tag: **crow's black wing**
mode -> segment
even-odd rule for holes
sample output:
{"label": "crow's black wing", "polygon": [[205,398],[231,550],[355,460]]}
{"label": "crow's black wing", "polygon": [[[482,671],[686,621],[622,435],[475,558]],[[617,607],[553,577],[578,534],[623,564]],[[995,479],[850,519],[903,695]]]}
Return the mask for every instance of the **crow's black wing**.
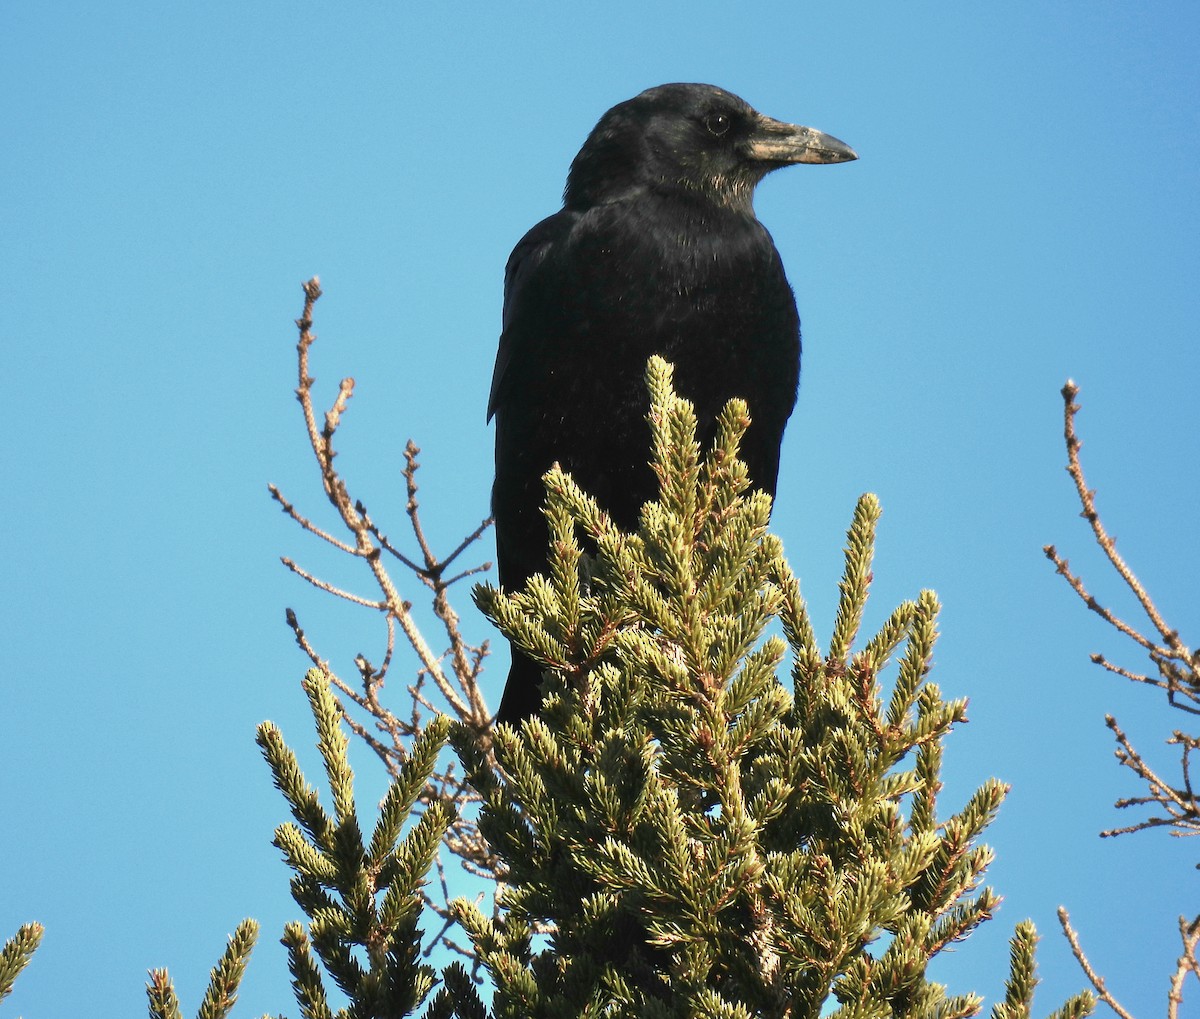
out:
{"label": "crow's black wing", "polygon": [[[530,441],[530,429],[547,410],[543,403],[553,395],[546,391],[539,367],[555,338],[556,306],[561,298],[557,277],[561,275],[563,249],[577,214],[562,211],[536,224],[516,246],[506,264],[502,326],[487,412],[489,422],[497,413],[496,474],[492,503],[495,518],[499,575],[503,589],[518,590],[533,573],[545,568],[547,533],[539,508],[544,495],[539,476],[551,465],[539,458],[540,444]],[[511,667],[496,720],[516,724],[534,713],[541,702],[539,690],[542,667],[513,647]]]}
{"label": "crow's black wing", "polygon": [[510,370],[514,360],[519,360],[523,353],[519,348],[537,340],[520,327],[529,317],[540,318],[540,309],[531,309],[529,305],[546,299],[536,283],[541,268],[557,244],[565,238],[577,218],[577,214],[564,210],[545,219],[530,229],[513,250],[506,265],[501,333],[488,402],[487,420],[491,420],[513,384],[513,374]]}

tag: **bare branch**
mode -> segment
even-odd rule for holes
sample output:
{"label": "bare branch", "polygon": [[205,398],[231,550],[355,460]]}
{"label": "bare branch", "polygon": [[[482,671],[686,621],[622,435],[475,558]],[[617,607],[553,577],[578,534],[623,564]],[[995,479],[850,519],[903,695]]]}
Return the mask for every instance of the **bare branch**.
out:
{"label": "bare branch", "polygon": [[[494,522],[494,517],[490,516],[482,521],[476,529],[461,542],[459,546],[450,553],[442,562],[443,569],[455,561],[461,553],[478,540]],[[454,580],[480,572],[491,570],[493,564],[489,561],[461,573],[453,580],[447,581],[447,585],[454,583]]]}
{"label": "bare branch", "polygon": [[415,538],[424,556],[427,571],[432,572],[436,567],[437,561],[430,548],[423,532],[418,513],[419,504],[417,498],[418,486],[416,482],[416,475],[419,465],[417,458],[420,450],[410,438],[404,450],[406,465],[403,473],[405,479],[408,496],[406,506]]}
{"label": "bare branch", "polygon": [[1046,555],[1056,566],[1056,572],[1063,576],[1090,610],[1094,611],[1109,624],[1154,654],[1169,656],[1172,652],[1148,639],[1101,604],[1084,586],[1081,579],[1070,571],[1068,561],[1064,558],[1060,557],[1054,545],[1047,545],[1042,549]]}
{"label": "bare branch", "polygon": [[1087,958],[1082,948],[1077,934],[1071,925],[1069,915],[1066,909],[1060,906],[1057,912],[1058,919],[1075,957],[1099,998],[1113,1010],[1122,1019],[1133,1019],[1132,1015],[1117,1001],[1107,989],[1104,979],[1098,975]]}
{"label": "bare branch", "polygon": [[[1145,649],[1159,672],[1158,678],[1113,664],[1101,654],[1092,654],[1091,660],[1110,672],[1136,683],[1166,690],[1169,704],[1189,713],[1200,713],[1194,705],[1200,704],[1200,656],[1195,656],[1169,624],[1116,548],[1096,509],[1095,491],[1087,487],[1079,454],[1081,443],[1076,432],[1078,386],[1069,380],[1061,391],[1064,401],[1064,435],[1068,456],[1068,470],[1074,482],[1083,513],[1103,554],[1138,602],[1157,636],[1156,640],[1120,618],[1098,602],[1051,544],[1043,547],[1046,554],[1082,601],[1115,629]],[[1139,752],[1111,714],[1105,719],[1118,744],[1115,755],[1119,764],[1133,772],[1145,788],[1145,794],[1116,800],[1116,808],[1151,808],[1150,816],[1128,825],[1100,832],[1104,838],[1166,826],[1175,837],[1200,835],[1200,807],[1190,777],[1190,754],[1200,746],[1200,740],[1177,730],[1167,742],[1181,747],[1181,781],[1177,787],[1164,779]],[[1196,954],[1200,936],[1200,917],[1190,922],[1180,916],[1179,926],[1183,949],[1170,979],[1167,1019],[1178,1019],[1185,978],[1190,973],[1200,978]],[[1076,958],[1099,997],[1123,1019],[1131,1019],[1129,1013],[1117,1002],[1088,961],[1064,908],[1058,909],[1059,920]]]}
{"label": "bare branch", "polygon": [[351,555],[357,555],[358,551],[353,546],[341,541],[325,531],[317,527],[310,521],[298,513],[293,505],[284,498],[277,486],[269,483],[268,488],[272,496],[281,506],[284,512],[294,520],[303,528],[342,551]]}
{"label": "bare branch", "polygon": [[317,578],[300,567],[288,557],[281,557],[281,562],[289,569],[318,589],[355,604],[374,609],[382,610],[387,608],[386,604],[349,593]]}
{"label": "bare branch", "polygon": [[1182,643],[1176,630],[1168,626],[1155,604],[1116,549],[1114,540],[1106,531],[1095,506],[1095,491],[1088,488],[1078,453],[1082,444],[1076,434],[1075,417],[1081,407],[1074,401],[1080,389],[1069,379],[1062,389],[1064,401],[1064,433],[1069,461],[1067,469],[1075,483],[1085,518],[1091,526],[1097,541],[1113,566],[1133,593],[1171,653],[1190,664],[1192,657],[1191,651]]}
{"label": "bare branch", "polygon": [[[1064,401],[1064,438],[1068,455],[1067,470],[1074,482],[1084,518],[1089,522],[1096,542],[1148,617],[1159,640],[1145,634],[1099,603],[1052,544],[1044,547],[1045,553],[1081,600],[1115,629],[1145,649],[1158,670],[1158,677],[1119,666],[1097,652],[1090,659],[1107,671],[1139,684],[1166,690],[1169,704],[1194,715],[1200,712],[1200,678],[1197,658],[1167,623],[1154,602],[1117,550],[1097,511],[1094,490],[1088,489],[1079,454],[1081,443],[1076,430],[1078,387],[1069,380],[1061,391]],[[1176,788],[1162,778],[1135,749],[1111,716],[1106,719],[1118,742],[1117,760],[1132,771],[1147,785],[1148,795],[1118,800],[1117,808],[1157,806],[1163,813],[1125,826],[1109,829],[1101,834],[1111,836],[1165,826],[1171,827],[1174,836],[1200,833],[1200,806],[1192,792],[1188,772],[1190,754],[1195,741],[1177,732],[1171,742],[1182,746],[1183,788]]]}
{"label": "bare branch", "polygon": [[300,648],[315,666],[327,674],[332,675],[327,663],[317,653],[308,640],[303,630],[299,625],[296,613],[289,607],[285,614],[286,622],[292,630],[297,643]]}
{"label": "bare branch", "polygon": [[1200,807],[1190,785],[1190,753],[1200,744],[1193,738],[1176,731],[1167,744],[1183,745],[1183,766],[1184,788],[1175,789],[1150,766],[1132,744],[1113,716],[1107,715],[1106,722],[1120,746],[1115,755],[1120,764],[1132,770],[1148,786],[1149,796],[1119,799],[1116,803],[1117,808],[1154,804],[1166,812],[1166,816],[1150,818],[1125,827],[1107,830],[1100,834],[1105,837],[1165,826],[1174,827],[1173,836],[1200,835]]}
{"label": "bare branch", "polygon": [[[446,580],[447,568],[479,540],[492,521],[487,518],[445,558],[437,557],[421,525],[417,478],[419,448],[410,441],[405,448],[406,513],[417,556],[408,555],[382,531],[361,501],[351,497],[347,483],[335,466],[337,433],[354,392],[354,379],[342,379],[332,405],[318,418],[313,395],[315,380],[309,373],[310,350],[314,342],[313,309],[322,292],[316,277],[304,285],[304,310],[296,321],[298,382],[296,393],[324,492],[346,531],[344,538],[317,524],[284,497],[276,485],[269,486],[270,495],[300,528],[367,566],[379,597],[364,597],[314,576],[286,557],[283,564],[315,588],[383,615],[386,633],[384,654],[378,668],[362,653],[353,657],[359,678],[354,685],[335,674],[297,623],[296,614],[289,609],[286,618],[300,649],[312,663],[323,670],[338,693],[337,703],[351,730],[376,754],[393,778],[408,755],[408,742],[422,727],[424,717],[447,710],[476,732],[486,753],[490,754],[490,715],[479,684],[489,643],[471,644],[463,637],[460,619],[449,600],[448,590],[455,582],[490,568],[490,564],[465,568]],[[454,803],[458,817],[447,832],[443,843],[469,873],[497,879],[497,862],[472,817],[479,799],[450,766],[435,772],[418,801],[417,813],[436,800]],[[397,561],[432,593],[432,608],[441,628],[445,651],[436,652],[412,615],[412,602],[404,598],[386,566]],[[400,715],[380,699],[387,675],[395,660],[397,630],[416,658],[414,681],[400,688],[408,693],[409,707]],[[444,922],[433,941],[475,959],[451,939],[450,889],[443,863],[439,860],[440,887],[426,896],[426,903]]]}
{"label": "bare branch", "polygon": [[1147,675],[1133,672],[1108,661],[1102,654],[1095,653],[1090,656],[1092,662],[1101,666],[1105,669],[1131,681],[1166,689],[1166,684]]}
{"label": "bare branch", "polygon": [[1183,1000],[1183,984],[1189,972],[1200,979],[1200,965],[1197,960],[1197,947],[1200,942],[1200,916],[1190,922],[1182,915],[1179,919],[1179,927],[1183,951],[1176,964],[1176,969],[1171,977],[1168,995],[1168,1019],[1177,1019],[1179,1009]]}

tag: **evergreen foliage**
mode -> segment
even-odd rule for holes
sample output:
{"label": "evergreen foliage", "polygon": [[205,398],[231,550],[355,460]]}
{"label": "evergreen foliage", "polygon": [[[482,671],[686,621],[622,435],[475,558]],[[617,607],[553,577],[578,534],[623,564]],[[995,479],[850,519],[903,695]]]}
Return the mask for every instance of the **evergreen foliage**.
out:
{"label": "evergreen foliage", "polygon": [[0,952],[0,1002],[9,995],[16,977],[28,965],[44,934],[44,928],[40,923],[32,922],[21,926],[11,938],[7,940]]}
{"label": "evergreen foliage", "polygon": [[[778,1017],[971,1016],[982,1006],[975,994],[952,995],[925,975],[930,960],[990,917],[999,898],[981,882],[992,853],[978,841],[1004,798],[1005,787],[991,780],[945,820],[938,817],[942,740],[965,716],[965,701],[946,701],[928,677],[939,603],[930,591],[900,606],[871,639],[859,643],[879,507],[873,495],[861,498],[849,531],[840,601],[830,647],[822,651],[778,539],[767,532],[770,498],[751,492],[736,450],[749,418],[740,400],[726,406],[711,450],[701,458],[692,408],[673,393],[671,367],[655,357],[648,368],[655,467],[662,497],[644,508],[637,533],[625,534],[558,468],[546,475],[552,550],[550,571],[511,596],[479,586],[476,601],[503,633],[547,667],[542,714],[495,733],[496,772],[465,726],[451,736],[483,801],[480,827],[508,869],[502,914],[493,921],[468,902],[458,902],[458,914],[495,986],[495,1016]],[[1033,984],[1034,929],[1022,924],[1014,941],[1007,999],[995,1019],[1027,1015]],[[472,987],[460,984],[460,1016],[485,1014]],[[1091,1010],[1090,996],[1079,996],[1054,1014],[1073,1019]],[[888,691],[879,676],[895,658],[899,669]],[[776,677],[790,651],[791,684]]]}
{"label": "evergreen foliage", "polygon": [[[289,804],[294,820],[277,827],[274,842],[293,871],[290,890],[310,922],[286,924],[282,941],[287,948],[294,993],[303,1019],[398,1019],[416,1013],[435,985],[435,970],[419,961],[422,933],[418,925],[424,905],[419,894],[452,816],[452,808],[434,800],[407,833],[402,832],[446,742],[450,721],[441,715],[429,723],[413,744],[411,754],[391,783],[369,841],[365,841],[358,817],[343,716],[324,672],[313,668],[303,683],[314,717],[333,813],[327,812],[316,789],[308,783],[294,754],[273,722],[261,723],[256,738],[277,785]],[[248,919],[238,927],[221,962],[214,969],[198,1019],[223,1019],[230,1013],[259,925]],[[167,970],[154,970],[147,988],[151,1019],[182,1019],[178,999]],[[451,1013],[449,994],[466,975],[460,971],[444,974],[443,986],[426,1012],[427,1019],[446,1019]],[[350,1002],[336,1012],[330,1006],[325,973]]]}
{"label": "evergreen foliage", "polygon": [[[386,793],[370,841],[365,842],[358,818],[342,714],[321,669],[310,670],[304,685],[317,724],[318,742],[334,807],[332,817],[321,804],[318,793],[304,778],[295,756],[272,722],[260,724],[256,738],[278,787],[288,801],[295,821],[278,826],[274,841],[295,873],[291,881],[292,895],[308,917],[310,924],[288,923],[284,932],[294,992],[305,1019],[392,1019],[410,1015],[423,1003],[436,981],[433,969],[420,961],[422,901],[419,892],[453,815],[449,807],[435,800],[406,835],[401,832],[446,742],[449,722],[443,715],[433,719],[415,741],[411,754]],[[351,1004],[335,1013],[330,1006],[321,967],[349,999]]]}
{"label": "evergreen foliage", "polygon": [[[546,665],[546,704],[517,731],[503,724],[492,735],[440,715],[422,729],[394,776],[368,839],[360,826],[343,713],[323,669],[309,671],[305,683],[333,810],[307,780],[277,727],[263,722],[256,738],[294,820],[277,827],[274,843],[293,872],[291,892],[309,920],[284,930],[295,996],[304,1019],[400,1019],[424,1008],[422,1019],[574,1019],[578,1017],[704,1019],[959,1019],[979,1014],[980,996],[952,993],[927,977],[930,961],[991,917],[999,898],[982,882],[993,855],[979,840],[1005,797],[1005,786],[989,780],[957,812],[939,815],[943,741],[965,717],[965,701],[944,699],[929,677],[939,604],[928,590],[899,606],[872,637],[861,638],[880,505],[872,495],[860,498],[849,530],[833,636],[822,649],[779,540],[767,532],[770,498],[751,492],[737,446],[749,422],[746,405],[732,400],[720,418],[713,447],[701,457],[692,408],[673,392],[671,366],[655,357],[648,367],[655,469],[662,493],[627,535],[557,467],[546,474],[551,568],[514,595],[476,587],[476,600],[501,631]],[[427,790],[446,740],[451,739],[481,799],[479,826],[500,861],[504,878],[494,918],[461,899],[454,910],[495,993],[489,1008],[479,995],[477,978],[455,962],[438,974],[422,961],[421,889],[455,811]],[[259,927],[249,919],[239,926],[211,977],[198,1019],[228,1017]],[[1005,997],[991,1019],[1030,1019],[1036,979],[1034,926],[1026,920],[1014,932]],[[0,999],[36,947],[42,930],[29,924],[0,952]],[[166,970],[154,970],[147,988],[152,1019],[181,1019],[180,1005]],[[1052,1013],[1052,1019],[1083,1019],[1095,1000],[1084,992]],[[349,1003],[335,1012],[328,1000],[327,976]]]}
{"label": "evergreen foliage", "polygon": [[[231,937],[225,953],[211,972],[209,984],[197,1015],[199,1019],[224,1019],[229,1016],[236,1001],[237,991],[259,932],[259,926],[255,921],[248,919],[242,922]],[[183,1019],[180,1005],[167,969],[151,970],[147,991],[150,1019]]]}

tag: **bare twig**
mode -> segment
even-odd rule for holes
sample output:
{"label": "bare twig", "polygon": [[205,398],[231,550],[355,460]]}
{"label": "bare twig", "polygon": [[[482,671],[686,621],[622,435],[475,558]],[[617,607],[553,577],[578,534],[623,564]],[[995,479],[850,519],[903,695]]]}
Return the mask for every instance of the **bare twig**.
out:
{"label": "bare twig", "polygon": [[1137,673],[1108,661],[1101,653],[1095,653],[1090,656],[1092,662],[1115,674],[1134,682],[1166,689],[1166,684],[1145,674]]}
{"label": "bare twig", "polygon": [[[1075,484],[1082,512],[1106,558],[1136,599],[1155,633],[1150,637],[1098,602],[1051,544],[1044,547],[1044,552],[1082,601],[1110,625],[1147,651],[1157,670],[1157,677],[1118,666],[1097,653],[1090,659],[1112,673],[1137,683],[1165,690],[1169,704],[1192,714],[1200,713],[1194,705],[1200,704],[1200,657],[1184,644],[1177,631],[1169,626],[1157,606],[1115,547],[1115,542],[1103,524],[1096,507],[1094,490],[1087,487],[1079,455],[1081,444],[1075,429],[1078,388],[1070,379],[1062,389],[1064,404],[1064,437],[1068,455],[1067,469]],[[1166,743],[1181,746],[1181,781],[1173,786],[1158,773],[1135,747],[1112,715],[1106,715],[1106,721],[1118,744],[1115,755],[1120,765],[1131,770],[1145,786],[1146,794],[1116,800],[1117,809],[1150,807],[1151,815],[1133,823],[1101,832],[1106,838],[1166,826],[1174,836],[1200,835],[1200,806],[1190,778],[1190,754],[1200,746],[1198,739],[1177,730]],[[1183,948],[1170,981],[1167,1019],[1177,1019],[1186,975],[1200,976],[1196,953],[1200,937],[1200,916],[1190,922],[1180,916],[1179,925]],[[1089,962],[1063,908],[1059,909],[1059,919],[1075,957],[1100,998],[1123,1019],[1131,1019],[1129,1013],[1115,1000]]]}
{"label": "bare twig", "polygon": [[1107,988],[1104,979],[1097,974],[1084,952],[1077,935],[1070,922],[1069,914],[1064,907],[1058,907],[1057,916],[1075,957],[1099,998],[1113,1010],[1122,1019],[1133,1019],[1132,1015],[1114,998]]}
{"label": "bare twig", "polygon": [[269,484],[268,488],[273,498],[280,503],[282,510],[306,530],[344,552],[351,555],[357,555],[358,551],[353,546],[341,541],[322,529],[318,528],[297,512],[294,506],[283,497],[279,489],[273,484]]}
{"label": "bare twig", "polygon": [[1167,625],[1153,601],[1115,548],[1115,540],[1109,536],[1095,507],[1095,491],[1088,489],[1079,456],[1081,445],[1075,431],[1075,418],[1080,406],[1073,401],[1080,389],[1069,379],[1062,391],[1064,399],[1064,429],[1069,461],[1068,470],[1075,484],[1083,509],[1083,515],[1088,521],[1099,544],[1116,570],[1136,597],[1163,640],[1175,654],[1190,662],[1191,652],[1181,643],[1177,631]]}
{"label": "bare twig", "polygon": [[342,379],[333,407],[324,415],[324,427],[318,431],[312,397],[312,389],[315,379],[309,375],[309,351],[315,339],[312,329],[312,309],[322,293],[316,278],[304,284],[305,298],[304,311],[296,323],[301,333],[297,344],[298,360],[298,384],[296,395],[301,405],[310,444],[318,464],[326,496],[355,540],[355,554],[366,560],[381,591],[387,612],[398,624],[424,668],[446,683],[438,656],[432,651],[411,615],[411,605],[400,597],[380,558],[380,548],[371,539],[371,533],[350,497],[344,482],[334,467],[336,455],[333,445],[334,436],[353,394],[354,382],[352,378]]}
{"label": "bare twig", "polygon": [[1077,434],[1075,420],[1080,408],[1075,401],[1080,389],[1069,379],[1061,391],[1064,401],[1064,438],[1068,455],[1067,471],[1072,477],[1082,509],[1081,515],[1088,521],[1097,543],[1114,569],[1134,595],[1158,636],[1158,640],[1152,639],[1102,605],[1086,588],[1081,579],[1070,571],[1067,560],[1060,556],[1053,545],[1044,546],[1044,552],[1088,607],[1116,629],[1146,649],[1160,672],[1160,680],[1120,670],[1099,659],[1108,668],[1132,679],[1168,690],[1174,705],[1184,707],[1173,699],[1180,694],[1196,703],[1200,703],[1200,679],[1195,672],[1200,660],[1181,640],[1178,631],[1169,626],[1153,600],[1116,549],[1115,540],[1107,531],[1096,508],[1095,490],[1088,487],[1079,455],[1082,443]]}
{"label": "bare twig", "polygon": [[[1045,553],[1087,607],[1101,616],[1107,623],[1145,649],[1157,670],[1157,676],[1132,670],[1109,661],[1104,655],[1092,654],[1091,660],[1106,670],[1131,681],[1165,690],[1170,704],[1189,713],[1200,713],[1193,705],[1200,704],[1200,676],[1197,671],[1198,658],[1166,622],[1160,610],[1119,553],[1096,508],[1095,491],[1088,488],[1079,455],[1082,444],[1076,429],[1078,387],[1069,380],[1061,390],[1064,403],[1064,438],[1068,456],[1067,470],[1073,479],[1082,511],[1105,557],[1135,597],[1152,626],[1155,637],[1148,636],[1099,603],[1052,544],[1044,547]],[[1116,756],[1121,765],[1133,771],[1148,787],[1148,795],[1118,800],[1117,807],[1159,807],[1162,813],[1126,826],[1110,829],[1101,834],[1109,837],[1168,825],[1176,835],[1197,834],[1200,829],[1200,809],[1188,779],[1189,755],[1195,744],[1192,738],[1177,732],[1169,742],[1182,746],[1183,783],[1173,786],[1156,773],[1136,750],[1111,716],[1106,720],[1118,743]]]}
{"label": "bare twig", "polygon": [[[383,610],[388,608],[387,602],[374,601],[345,591],[317,578],[300,567],[288,557],[281,557],[281,562],[289,569],[318,589],[355,604],[370,608]],[[411,603],[407,604],[411,607]]]}
{"label": "bare twig", "polygon": [[[1120,632],[1131,638],[1153,654],[1169,656],[1172,651],[1151,641],[1104,606],[1086,589],[1081,579],[1070,571],[1068,561],[1058,555],[1055,545],[1046,545],[1043,550],[1049,559],[1055,563],[1058,573],[1062,575],[1088,607]],[[1115,549],[1110,546],[1107,550],[1115,555]],[[1157,684],[1165,688],[1165,684]],[[1106,535],[1103,540],[1109,540]]]}
{"label": "bare twig", "polygon": [[[362,654],[356,655],[357,685],[341,678],[315,648],[290,608],[286,619],[304,656],[329,676],[348,726],[379,758],[394,778],[408,754],[407,745],[429,714],[447,710],[477,733],[485,752],[490,753],[490,715],[479,684],[488,650],[487,641],[472,646],[463,636],[460,619],[448,598],[448,589],[459,580],[490,568],[490,563],[468,568],[447,579],[448,567],[480,538],[492,521],[484,520],[445,558],[437,557],[421,525],[417,478],[419,448],[410,441],[405,449],[406,512],[418,555],[407,555],[382,532],[361,501],[353,499],[336,465],[335,436],[354,393],[354,379],[342,379],[332,406],[319,419],[313,403],[314,378],[309,374],[309,354],[314,340],[313,309],[322,292],[316,277],[304,284],[305,304],[297,324],[298,401],[325,495],[349,537],[343,539],[299,511],[274,484],[268,488],[285,514],[302,528],[341,552],[366,564],[379,595],[375,598],[359,595],[318,577],[284,556],[283,564],[318,590],[384,615],[387,645],[378,668]],[[497,862],[474,820],[479,799],[449,763],[436,770],[414,809],[419,813],[434,801],[453,802],[458,816],[444,837],[445,846],[468,872],[498,880]],[[404,599],[386,567],[386,562],[398,562],[432,593],[432,607],[447,645],[444,653],[436,653],[413,618],[411,601]],[[402,718],[382,702],[380,694],[395,656],[397,630],[416,657],[415,679],[407,686],[409,705]],[[439,859],[439,901],[427,894],[426,903],[444,922],[434,940],[465,956],[475,957],[451,939],[450,887]]]}
{"label": "bare twig", "polygon": [[1107,714],[1106,722],[1120,746],[1114,755],[1122,765],[1132,770],[1148,787],[1150,795],[1119,799],[1115,805],[1120,808],[1153,804],[1165,810],[1168,816],[1147,819],[1125,827],[1102,831],[1101,836],[1108,837],[1163,826],[1174,828],[1170,834],[1181,837],[1200,835],[1200,807],[1190,783],[1190,754],[1198,745],[1195,739],[1176,731],[1167,744],[1183,745],[1183,787],[1178,789],[1173,787],[1157,773],[1134,747],[1113,716]]}

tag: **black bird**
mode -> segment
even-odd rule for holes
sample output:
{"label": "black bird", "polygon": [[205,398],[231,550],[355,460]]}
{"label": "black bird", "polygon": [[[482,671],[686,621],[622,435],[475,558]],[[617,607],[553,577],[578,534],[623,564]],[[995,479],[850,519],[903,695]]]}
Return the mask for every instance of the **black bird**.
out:
{"label": "black bird", "polygon": [[[570,166],[562,210],[534,226],[516,246],[506,266],[503,323],[487,414],[496,418],[496,474],[492,497],[501,588],[513,592],[546,566],[548,539],[541,477],[556,460],[624,529],[635,529],[641,506],[657,492],[649,461],[645,364],[656,352],[675,364],[675,388],[695,405],[702,442],[712,440],[718,412],[732,396],[747,400],[753,420],[740,449],[754,487],[775,495],[782,433],[796,400],[801,346],[796,302],[771,236],[753,214],[753,188],[768,172],[793,163],[832,163],[856,159],[853,149],[820,131],[772,120],[727,91],[706,84],[666,84],[644,92],[604,113]],[[516,649],[497,720],[517,724],[539,708],[541,668]]]}

